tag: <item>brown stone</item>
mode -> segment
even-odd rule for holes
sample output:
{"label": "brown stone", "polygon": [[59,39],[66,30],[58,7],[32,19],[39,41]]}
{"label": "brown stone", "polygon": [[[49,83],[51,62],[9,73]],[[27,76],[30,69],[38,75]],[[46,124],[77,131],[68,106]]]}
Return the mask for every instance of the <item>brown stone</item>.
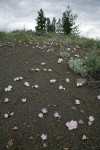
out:
{"label": "brown stone", "polygon": [[85,78],[81,78],[77,79],[77,85],[78,83],[82,86],[86,84],[87,84],[87,79]]}

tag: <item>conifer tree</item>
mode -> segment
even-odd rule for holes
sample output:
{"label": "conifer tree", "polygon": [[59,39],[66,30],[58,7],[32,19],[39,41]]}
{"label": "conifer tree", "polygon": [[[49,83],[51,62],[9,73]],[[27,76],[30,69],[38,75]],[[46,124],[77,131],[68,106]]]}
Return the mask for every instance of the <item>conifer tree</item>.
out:
{"label": "conifer tree", "polygon": [[46,18],[46,31],[49,32],[54,32],[55,34],[55,30],[56,18],[54,17],[51,23],[50,18]]}
{"label": "conifer tree", "polygon": [[43,10],[41,8],[39,12],[38,10],[38,16],[36,20],[37,22],[37,26],[35,27],[36,29],[36,31],[40,32],[44,32],[46,27],[46,18]]}
{"label": "conifer tree", "polygon": [[72,11],[69,6],[68,6],[66,11],[63,13],[62,22],[63,32],[66,34],[72,34],[70,33],[78,34],[79,30],[78,32],[78,26],[75,26],[75,21],[77,18],[77,14],[72,14]]}
{"label": "conifer tree", "polygon": [[50,19],[51,18],[46,18],[46,31],[48,32],[52,32],[52,25]]}

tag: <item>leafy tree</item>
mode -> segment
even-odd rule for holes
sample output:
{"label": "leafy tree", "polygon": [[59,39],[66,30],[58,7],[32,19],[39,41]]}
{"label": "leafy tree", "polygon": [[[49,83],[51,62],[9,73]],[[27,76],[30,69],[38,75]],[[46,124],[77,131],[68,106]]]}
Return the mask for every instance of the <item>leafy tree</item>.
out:
{"label": "leafy tree", "polygon": [[36,31],[40,32],[44,32],[46,27],[46,18],[43,10],[41,8],[39,12],[38,10],[38,16],[36,20],[37,22],[37,26],[35,27],[36,29]]}
{"label": "leafy tree", "polygon": [[66,34],[72,34],[70,33],[78,34],[79,30],[78,32],[78,26],[75,26],[75,21],[77,18],[78,17],[77,14],[72,14],[72,11],[69,6],[68,6],[66,11],[63,13],[62,22],[63,32]]}

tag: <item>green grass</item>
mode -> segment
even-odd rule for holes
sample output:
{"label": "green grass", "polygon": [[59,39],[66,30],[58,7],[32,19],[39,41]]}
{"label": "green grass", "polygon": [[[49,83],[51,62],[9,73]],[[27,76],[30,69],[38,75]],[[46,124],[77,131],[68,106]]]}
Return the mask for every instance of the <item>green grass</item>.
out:
{"label": "green grass", "polygon": [[26,43],[31,41],[33,34],[32,36],[33,33],[28,31],[22,30],[15,30],[17,31],[7,32],[0,32],[0,42],[3,44],[11,44],[11,45],[16,43],[19,42]]}
{"label": "green grass", "polygon": [[31,31],[33,30],[28,30],[22,29],[24,30],[17,30],[10,32],[0,32],[0,42],[3,43],[12,43],[12,44],[20,41],[23,42],[29,42],[31,40],[35,40],[39,42],[39,43],[43,43],[44,42],[48,39],[50,38],[54,38],[58,43],[62,41],[63,42],[67,43],[74,46],[77,45],[82,46],[88,49],[100,49],[100,40],[96,40],[92,39],[79,37],[80,36],[70,35],[57,34],[51,33],[40,33],[42,34],[35,32]]}

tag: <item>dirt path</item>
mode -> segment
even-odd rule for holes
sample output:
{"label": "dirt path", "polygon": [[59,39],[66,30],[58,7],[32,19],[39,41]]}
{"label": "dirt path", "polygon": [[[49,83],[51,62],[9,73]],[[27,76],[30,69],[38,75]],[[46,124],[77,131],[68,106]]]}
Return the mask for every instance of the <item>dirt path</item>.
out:
{"label": "dirt path", "polygon": [[[82,87],[76,87],[76,81],[80,76],[76,74],[68,68],[67,62],[57,63],[59,58],[59,46],[55,43],[46,43],[42,45],[38,45],[36,42],[31,44],[18,44],[13,47],[3,46],[5,47],[0,47],[0,122],[1,120],[0,128],[0,150],[5,150],[9,148],[15,150],[16,145],[18,147],[16,150],[20,149],[25,150],[43,150],[41,149],[53,150],[100,150],[100,100],[97,100],[97,95],[100,94],[100,88],[91,88],[86,85]],[[76,129],[72,130],[68,130],[68,127],[66,127],[66,123],[72,120],[77,121],[78,125]],[[48,111],[42,118],[38,116],[42,108],[46,108]],[[89,116],[93,116],[94,118],[92,125],[88,125]],[[47,140],[43,141],[41,138],[41,134],[47,134]],[[82,53],[78,50],[74,52],[70,51],[71,55],[77,54],[81,55]],[[6,92],[5,89],[9,85],[13,86],[10,92]],[[18,81],[14,81],[14,78],[22,76],[24,78]],[[61,117],[57,118],[54,117],[54,112],[58,112]],[[87,140],[82,140],[83,135],[87,135]],[[67,84],[65,81],[67,77],[71,81]],[[51,78],[57,81],[54,83],[50,83]],[[79,100],[80,104],[75,104],[75,100]],[[29,86],[24,86],[25,82],[29,83]],[[59,86],[63,86],[64,90],[60,90]],[[9,98],[9,102],[5,102],[5,98]],[[4,114],[8,114],[8,118],[5,118]],[[21,100],[26,98],[26,102],[21,102],[24,100]],[[69,47],[66,44],[65,47]],[[13,140],[11,143],[11,139]]]}

